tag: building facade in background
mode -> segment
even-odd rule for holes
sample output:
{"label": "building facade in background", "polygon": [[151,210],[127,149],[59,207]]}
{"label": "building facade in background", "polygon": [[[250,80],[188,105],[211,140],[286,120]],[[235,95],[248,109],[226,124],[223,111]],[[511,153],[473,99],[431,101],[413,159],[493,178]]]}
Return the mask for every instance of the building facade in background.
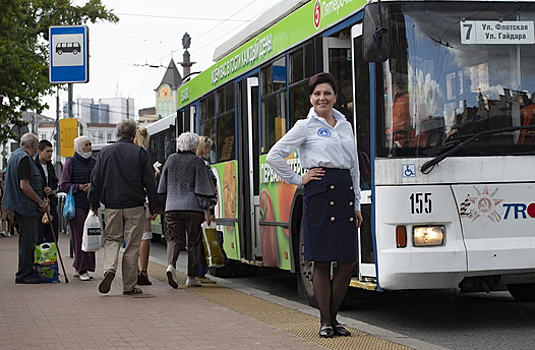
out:
{"label": "building facade in background", "polygon": [[[96,104],[93,98],[78,98],[73,104],[73,117],[84,123],[93,123],[116,124],[123,119],[137,119],[134,100],[133,98],[114,97],[112,98],[101,98]],[[65,103],[63,111],[63,117],[68,119],[68,107]]]}
{"label": "building facade in background", "polygon": [[175,113],[178,105],[178,89],[182,84],[182,78],[173,59],[172,58],[166,72],[159,86],[155,89],[156,95],[156,111],[157,119],[161,119],[166,117],[171,114]]}
{"label": "building facade in background", "polygon": [[156,113],[156,107],[150,107],[148,108],[144,108],[139,110],[138,112],[139,114],[138,125],[146,125],[151,123],[159,119]]}

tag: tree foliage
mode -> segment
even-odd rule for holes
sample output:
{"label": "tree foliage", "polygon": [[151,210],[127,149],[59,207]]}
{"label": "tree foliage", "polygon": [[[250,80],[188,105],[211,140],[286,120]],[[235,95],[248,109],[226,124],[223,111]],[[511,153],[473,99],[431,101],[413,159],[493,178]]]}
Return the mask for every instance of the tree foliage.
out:
{"label": "tree foliage", "polygon": [[29,110],[40,113],[48,106],[40,101],[41,97],[52,93],[57,84],[49,83],[49,52],[48,31],[50,26],[57,25],[81,25],[89,22],[94,23],[100,20],[108,21],[115,23],[119,21],[118,17],[105,7],[100,0],[90,0],[83,6],[74,6],[71,0],[1,0],[0,5],[0,143],[11,137],[10,126],[14,124],[23,126],[22,112]]}

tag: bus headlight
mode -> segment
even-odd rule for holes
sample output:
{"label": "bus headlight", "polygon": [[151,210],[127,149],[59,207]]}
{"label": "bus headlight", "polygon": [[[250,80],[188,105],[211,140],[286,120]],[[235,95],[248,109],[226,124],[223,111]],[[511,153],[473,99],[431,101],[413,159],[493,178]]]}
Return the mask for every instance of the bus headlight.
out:
{"label": "bus headlight", "polygon": [[418,247],[425,246],[438,246],[444,244],[444,234],[445,230],[444,226],[422,226],[420,227],[413,227],[413,236],[414,246]]}

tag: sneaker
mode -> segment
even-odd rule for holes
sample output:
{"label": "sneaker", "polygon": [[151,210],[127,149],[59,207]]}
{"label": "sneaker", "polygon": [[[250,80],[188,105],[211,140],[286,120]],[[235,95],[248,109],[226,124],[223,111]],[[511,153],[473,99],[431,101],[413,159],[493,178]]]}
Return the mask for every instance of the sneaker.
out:
{"label": "sneaker", "polygon": [[88,273],[86,272],[84,273],[83,273],[79,275],[79,279],[82,281],[89,281],[91,279]]}
{"label": "sneaker", "polygon": [[74,278],[80,277],[80,276],[79,272],[75,269],[73,273],[73,277],[76,277]]}
{"label": "sneaker", "polygon": [[217,283],[217,281],[211,279],[204,276],[202,277],[196,277],[196,279],[202,283]]}
{"label": "sneaker", "polygon": [[11,237],[12,236],[10,232],[8,231],[6,232],[5,233],[6,238],[7,237]]}
{"label": "sneaker", "polygon": [[152,285],[148,278],[148,275],[145,275],[141,272],[140,272],[137,277],[137,284],[140,285]]}
{"label": "sneaker", "polygon": [[0,235],[4,237],[6,237],[6,235],[5,231],[0,231]]}
{"label": "sneaker", "polygon": [[176,269],[171,265],[169,265],[167,269],[166,273],[168,280],[169,285],[173,288],[176,289],[178,288],[178,285],[176,281]]}
{"label": "sneaker", "polygon": [[197,287],[202,285],[201,282],[200,282],[196,279],[195,278],[193,279],[188,278],[186,282],[186,286],[189,287]]}

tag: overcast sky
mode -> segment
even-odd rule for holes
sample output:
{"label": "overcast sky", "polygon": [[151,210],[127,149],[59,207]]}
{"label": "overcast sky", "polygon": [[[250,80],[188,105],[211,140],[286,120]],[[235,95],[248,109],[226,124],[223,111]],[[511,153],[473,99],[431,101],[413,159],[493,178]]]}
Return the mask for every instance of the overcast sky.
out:
{"label": "overcast sky", "polygon": [[[95,24],[88,24],[90,43],[90,65],[89,82],[85,84],[74,84],[74,98],[93,98],[97,104],[100,98],[121,97],[130,97],[135,99],[136,116],[139,109],[155,106],[155,90],[161,81],[171,58],[176,62],[182,76],[182,67],[178,65],[183,56],[182,37],[186,31],[191,37],[191,46],[189,50],[192,62],[198,62],[191,67],[192,72],[205,70],[213,64],[212,60],[214,49],[281,0],[198,0],[194,1],[174,0],[128,0],[102,0],[106,7],[114,12],[120,19],[119,23],[100,22]],[[42,99],[51,107],[42,114],[54,118],[56,114],[56,96],[48,96]],[[60,100],[62,105],[68,101],[67,91],[60,91]],[[81,5],[87,1],[74,0],[75,4]],[[145,65],[162,66],[158,68],[149,67]]]}

